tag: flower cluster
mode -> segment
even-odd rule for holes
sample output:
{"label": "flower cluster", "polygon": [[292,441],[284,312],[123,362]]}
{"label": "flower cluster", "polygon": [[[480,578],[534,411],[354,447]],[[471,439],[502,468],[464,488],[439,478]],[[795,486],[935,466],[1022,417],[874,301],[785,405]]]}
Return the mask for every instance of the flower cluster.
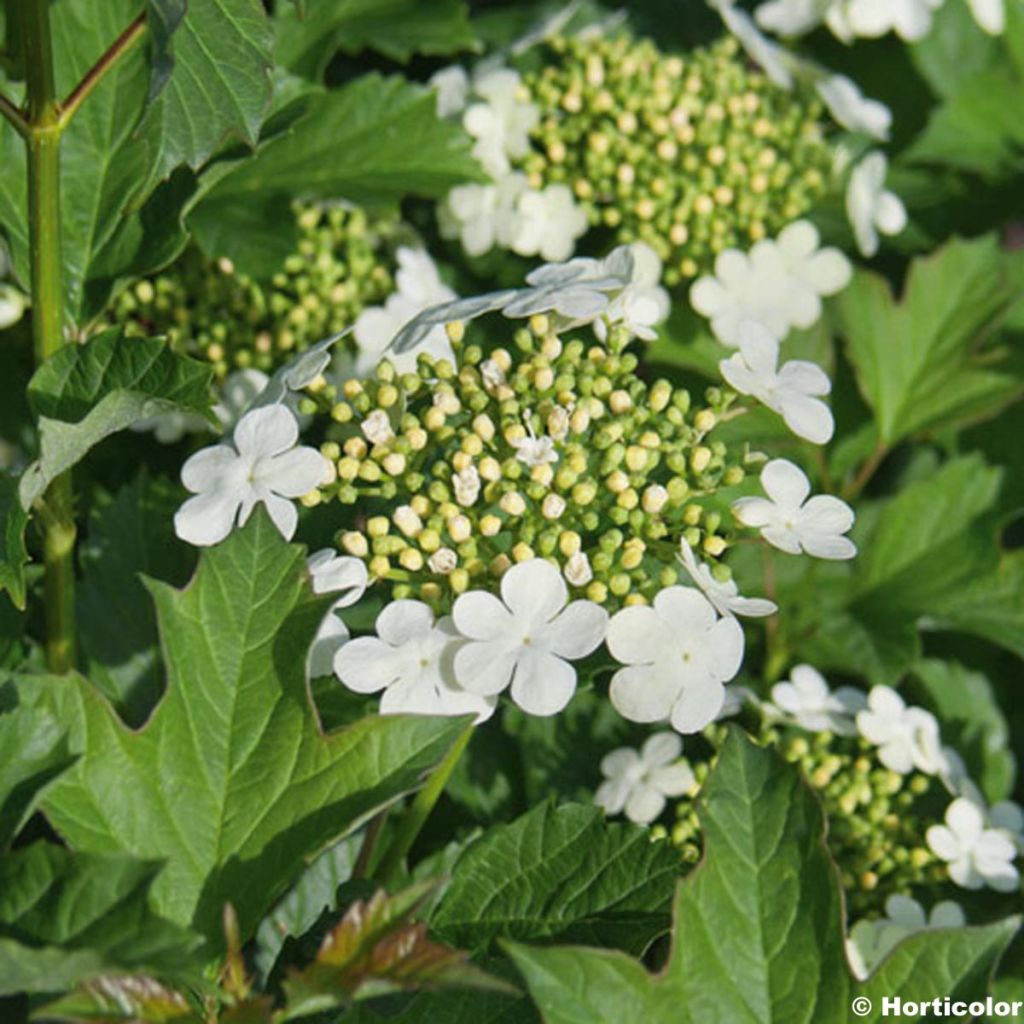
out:
{"label": "flower cluster", "polygon": [[[773,685],[769,701],[748,700],[760,716],[760,738],[798,766],[822,800],[829,822],[828,843],[839,867],[849,906],[855,914],[874,914],[886,900],[901,899],[916,888],[935,888],[948,880],[960,888],[1017,891],[1021,882],[1016,860],[1024,850],[1024,811],[1007,800],[990,807],[968,777],[956,752],[942,745],[937,719],[924,708],[910,706],[891,688],[877,685],[867,693],[847,686],[832,691],[824,678],[809,665],[795,666],[789,679]],[[700,857],[700,831],[694,802],[725,732],[715,725],[703,732],[713,749],[710,759],[678,762],[681,747],[662,760],[646,748],[640,753],[615,750],[601,765],[605,778],[594,797],[611,815],[624,810],[635,821],[648,824],[660,814],[677,778],[686,775],[685,798],[675,806],[676,822],[668,829],[657,825],[651,835],[671,838],[693,863]]]}
{"label": "flower cluster", "polygon": [[270,281],[259,281],[240,273],[225,259],[210,261],[195,247],[190,247],[174,265],[154,277],[138,282],[117,297],[107,317],[132,332],[147,335],[167,335],[179,349],[210,361],[221,380],[237,368],[253,368],[270,373],[292,354],[352,325],[364,308],[382,302],[395,287],[389,266],[401,229],[396,220],[370,219],[362,210],[342,205],[295,206],[299,239],[297,247]]}
{"label": "flower cluster", "polygon": [[[731,37],[682,57],[663,55],[652,42],[621,36],[589,35],[549,39],[543,70],[525,75],[517,94],[531,112],[507,157],[508,171],[500,178],[507,192],[530,193],[529,206],[538,208],[537,224],[558,241],[564,259],[587,224],[610,229],[620,242],[645,241],[666,262],[666,283],[696,277],[724,249],[764,238],[807,211],[823,193],[832,155],[822,137],[819,100],[778,88],[761,73],[749,68]],[[470,193],[457,189],[446,205],[446,222],[460,231],[468,251],[484,251],[495,243],[529,254],[517,241],[517,231],[502,231],[502,201],[493,203],[489,217],[500,226],[494,233],[477,232],[483,203],[466,204]],[[471,106],[463,119],[472,134],[477,119]]]}

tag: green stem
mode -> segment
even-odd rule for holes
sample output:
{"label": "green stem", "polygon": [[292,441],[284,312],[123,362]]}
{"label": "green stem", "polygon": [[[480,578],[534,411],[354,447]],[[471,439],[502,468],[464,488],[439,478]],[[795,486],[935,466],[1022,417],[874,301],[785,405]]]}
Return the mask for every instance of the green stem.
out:
{"label": "green stem", "polygon": [[392,881],[441,795],[472,736],[475,726],[470,724],[463,732],[445,757],[435,770],[424,787],[417,794],[398,827],[397,833],[382,857],[378,867],[372,874],[385,886]]}
{"label": "green stem", "polygon": [[[26,72],[28,211],[33,339],[37,366],[53,355],[64,345],[64,294],[62,276],[60,193],[60,113],[56,94],[48,0],[25,0],[21,21]],[[60,674],[74,667],[75,650],[73,557],[76,531],[73,513],[73,493],[70,473],[64,473],[53,482],[44,497],[45,512],[41,517],[44,551],[47,667]]]}

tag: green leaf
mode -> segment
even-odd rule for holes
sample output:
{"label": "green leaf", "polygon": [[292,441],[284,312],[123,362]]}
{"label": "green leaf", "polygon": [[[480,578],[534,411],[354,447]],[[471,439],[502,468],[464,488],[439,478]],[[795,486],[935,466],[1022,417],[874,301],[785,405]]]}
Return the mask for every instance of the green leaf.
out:
{"label": "green leaf", "polygon": [[651,844],[647,831],[630,825],[607,824],[599,808],[574,804],[555,806],[545,802],[508,825],[500,825],[486,832],[463,852],[453,867],[451,883],[430,919],[433,931],[441,938],[465,949],[484,950],[497,938],[534,939],[556,937],[599,942],[640,953],[667,925],[673,883],[682,868],[678,852],[668,844]]}
{"label": "green leaf", "polygon": [[21,610],[25,610],[27,597],[26,588],[25,568],[29,560],[25,539],[25,532],[29,516],[17,498],[17,481],[5,472],[0,472],[0,528],[3,532],[3,546],[0,550],[0,592],[6,591],[15,607]]}
{"label": "green leaf", "polygon": [[954,97],[967,80],[995,64],[1002,57],[1000,40],[985,33],[975,21],[966,2],[944,4],[934,12],[932,28],[924,38],[907,47],[914,64],[936,94],[944,98]]}
{"label": "green leaf", "polygon": [[1015,774],[1015,758],[1009,747],[1009,727],[988,678],[957,663],[924,658],[913,667],[912,674],[941,721],[944,739],[964,758],[970,777],[977,782],[989,802],[994,803],[1011,796]]}
{"label": "green leaf", "polygon": [[160,866],[126,857],[106,857],[72,852],[48,843],[35,843],[0,860],[0,996],[23,992],[49,993],[62,991],[89,977],[116,970],[145,969],[159,970],[174,976],[188,976],[198,972],[194,954],[200,942],[199,937],[153,914],[147,897]]}
{"label": "green leaf", "polygon": [[236,138],[253,147],[272,94],[269,72],[272,64],[273,29],[260,0],[188,0],[186,13],[174,36],[174,68],[158,101],[147,112],[142,129],[159,147],[152,173],[154,180],[160,180],[182,163],[196,169],[229,139]]}
{"label": "green leaf", "polygon": [[437,763],[464,727],[464,720],[412,716],[369,717],[341,731],[324,736],[310,702],[303,672],[308,648],[325,610],[323,599],[309,599],[302,549],[285,543],[261,508],[247,525],[218,547],[204,551],[195,578],[184,591],[151,580],[168,674],[167,692],[142,729],[129,731],[94,687],[76,675],[57,686],[22,678],[22,692],[42,692],[57,705],[80,760],[48,793],[44,807],[54,826],[75,848],[98,853],[120,851],[168,861],[152,892],[153,906],[163,915],[220,942],[220,914],[225,901],[236,907],[243,941],[251,935],[266,912],[302,872],[307,859],[410,790]]}
{"label": "green leaf", "polygon": [[38,369],[29,384],[28,395],[34,411],[39,415],[40,458],[26,470],[18,487],[23,508],[29,508],[56,476],[79,461],[100,441],[142,419],[175,409],[201,414],[215,422],[210,412],[212,368],[173,351],[166,341],[125,336],[121,328],[113,328],[98,334],[82,345],[66,345]]}
{"label": "green leaf", "polygon": [[112,703],[129,725],[142,724],[164,688],[155,614],[141,578],[142,574],[175,584],[184,584],[195,564],[195,550],[177,539],[173,529],[173,515],[182,501],[179,486],[162,479],[151,480],[144,471],[111,499],[99,496],[90,511],[89,525],[79,549],[82,573],[75,590],[80,646],[86,676]]}
{"label": "green leaf", "polygon": [[320,81],[330,60],[340,47],[352,53],[369,47],[397,61],[408,61],[413,54],[448,55],[474,46],[475,37],[468,20],[467,6],[460,0],[314,0],[303,13],[282,4],[275,16],[277,61],[295,73]]}
{"label": "green leaf", "polygon": [[[99,1024],[168,1024],[173,1021],[179,1024],[202,1024],[203,1020],[181,993],[164,986],[152,978],[144,975],[105,977],[83,983],[73,992],[45,1006],[33,1015],[33,1019],[54,1020],[76,1024],[80,1022],[95,1022]],[[243,1024],[238,1015],[238,1007],[233,1007],[229,1019],[235,1024]],[[254,1019],[269,1024],[269,1010],[265,1017]]]}
{"label": "green leaf", "polygon": [[677,1021],[681,1024],[771,1024],[794,1021],[834,1024],[847,1021],[852,999],[863,993],[876,1001],[871,1021],[881,1017],[881,994],[911,999],[953,996],[966,999],[981,994],[997,959],[1017,929],[1016,917],[987,926],[921,933],[902,943],[867,982],[860,986],[849,976],[844,957],[841,898],[836,871],[825,849],[822,809],[794,767],[733,729],[703,790],[701,802],[705,860],[677,889],[672,949],[665,969],[655,976],[625,954],[582,947],[535,948],[507,943],[547,1024],[618,1024],[622,1021]]}
{"label": "green leaf", "polygon": [[337,90],[312,98],[308,112],[287,131],[267,142],[251,160],[239,163],[222,177],[197,207],[196,215],[216,217],[225,204],[265,203],[270,196],[301,196],[318,199],[342,198],[363,203],[395,201],[406,195],[438,196],[463,181],[486,180],[469,152],[468,138],[458,126],[438,119],[433,92],[398,77],[385,78],[370,73]]}
{"label": "green leaf", "polygon": [[[374,1002],[361,1003],[345,1024],[540,1024],[540,1017],[531,1000],[525,996],[516,997],[505,993],[466,989],[458,990],[453,989],[440,992],[419,993],[408,1002],[397,1015],[390,1007],[386,1011],[376,1012]],[[511,983],[518,984],[518,979],[508,960],[483,960],[480,965],[489,972],[505,978]]]}
{"label": "green leaf", "polygon": [[0,749],[3,753],[0,763],[0,853],[7,849],[35,805],[41,789],[73,763],[64,732],[53,715],[43,709],[19,707],[9,713],[0,715]]}
{"label": "green leaf", "polygon": [[173,42],[172,37],[175,31],[179,28],[187,10],[188,0],[147,0],[146,7],[147,25],[151,42],[150,60],[151,64],[151,73],[148,99],[151,104],[164,88],[174,68]]}
{"label": "green leaf", "polygon": [[996,237],[989,236],[973,241],[955,240],[931,256],[913,261],[902,302],[896,303],[884,278],[865,271],[858,272],[850,286],[835,300],[837,320],[855,369],[861,392],[873,410],[881,441],[888,445],[917,432],[990,415],[1024,390],[1021,375],[1005,367],[999,351],[978,352],[978,344],[1007,310],[1013,295]]}

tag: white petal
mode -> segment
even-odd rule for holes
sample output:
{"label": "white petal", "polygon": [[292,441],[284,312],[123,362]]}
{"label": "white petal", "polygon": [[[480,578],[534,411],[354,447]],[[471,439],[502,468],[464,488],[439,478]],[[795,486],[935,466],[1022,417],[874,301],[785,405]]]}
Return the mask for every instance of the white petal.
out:
{"label": "white petal", "polygon": [[936,904],[932,909],[929,919],[929,927],[938,928],[961,927],[967,922],[962,908],[952,900],[944,900]]}
{"label": "white petal", "polygon": [[742,628],[734,618],[728,617],[716,622],[710,632],[712,662],[716,676],[722,681],[730,681],[737,673],[742,663],[744,648],[744,636]]}
{"label": "white petal", "polygon": [[816,495],[802,507],[800,521],[800,529],[825,534],[841,534],[849,530],[855,521],[852,509],[842,500],[830,495]]}
{"label": "white petal", "polygon": [[324,479],[326,460],[317,450],[310,447],[299,448],[259,461],[254,474],[254,482],[286,497],[297,498],[315,489]]}
{"label": "white petal", "polygon": [[626,719],[637,722],[648,722],[663,721],[668,718],[680,692],[680,684],[678,676],[654,666],[633,666],[619,669],[613,677],[610,685],[609,696],[614,707]]}
{"label": "white petal", "polygon": [[666,803],[665,797],[653,786],[645,785],[639,785],[632,793],[625,806],[625,812],[630,821],[639,825],[647,825],[656,819],[664,810]]}
{"label": "white petal", "polygon": [[697,280],[690,289],[690,302],[694,309],[699,313],[708,318],[713,318],[729,307],[733,300],[731,296],[717,279],[705,276]]}
{"label": "white petal", "polygon": [[810,493],[810,482],[801,469],[786,459],[773,459],[766,464],[760,475],[761,486],[775,504],[787,508],[796,508],[802,505]]}
{"label": "white petal", "polygon": [[474,640],[489,640],[509,636],[514,621],[508,610],[496,596],[483,591],[471,591],[458,597],[454,604],[452,614],[455,625],[461,635]]}
{"label": "white petal", "polygon": [[830,247],[819,251],[801,267],[801,277],[813,285],[819,294],[829,296],[837,293],[846,287],[852,276],[852,268],[850,262],[838,249]]}
{"label": "white petal", "polygon": [[878,200],[875,215],[875,223],[879,231],[888,236],[897,235],[903,231],[906,226],[908,218],[904,204],[894,193],[887,191],[882,193]]}
{"label": "white petal", "polygon": [[630,777],[641,768],[641,757],[633,748],[623,747],[614,750],[605,755],[600,764],[602,774],[610,779]]}
{"label": "white petal", "polygon": [[857,549],[854,543],[844,536],[835,536],[815,533],[813,534],[801,535],[800,540],[804,551],[811,556],[827,560],[848,560],[857,556]]}
{"label": "white petal", "polygon": [[182,484],[191,492],[198,493],[214,489],[228,490],[232,488],[228,478],[233,479],[240,471],[244,473],[242,462],[234,449],[226,445],[217,445],[202,449],[191,456],[182,467],[181,476]]}
{"label": "white petal", "polygon": [[508,569],[501,578],[501,596],[507,606],[525,628],[536,628],[551,621],[565,605],[568,599],[568,591],[559,569],[544,559],[536,558],[515,565]]}
{"label": "white petal", "polygon": [[376,692],[394,683],[400,676],[406,660],[392,648],[375,637],[361,637],[344,644],[337,652],[334,659],[334,672],[347,687],[358,693],[371,693]]}
{"label": "white petal", "polygon": [[508,647],[485,641],[472,641],[459,647],[454,654],[454,674],[459,686],[470,692],[485,696],[493,696],[504,690],[509,684],[516,667],[516,656]]}
{"label": "white petal", "polygon": [[602,783],[595,792],[594,800],[597,805],[603,808],[608,815],[616,815],[621,813],[632,790],[632,784],[619,779],[611,779]]}
{"label": "white petal", "polygon": [[652,608],[644,606],[623,608],[611,618],[607,629],[606,642],[609,651],[616,660],[629,664],[643,664],[657,658],[661,652],[672,649],[671,629]]}
{"label": "white petal", "polygon": [[680,757],[682,750],[682,741],[676,733],[666,731],[654,734],[647,739],[642,747],[640,757],[644,765],[649,769],[653,769],[669,765]]}
{"label": "white petal", "polygon": [[516,704],[529,714],[539,716],[550,716],[560,711],[569,703],[576,689],[576,672],[569,663],[549,653],[535,650],[519,654],[511,687],[511,695]]}
{"label": "white petal", "polygon": [[984,820],[981,810],[972,802],[964,798],[958,798],[949,805],[945,815],[946,823],[955,835],[962,846],[970,849],[978,842],[984,829]]}
{"label": "white petal", "polygon": [[754,497],[738,499],[732,503],[731,509],[736,519],[743,525],[755,528],[765,527],[776,521],[778,512],[775,505],[767,499]]}
{"label": "white petal", "polygon": [[685,794],[694,786],[696,781],[695,776],[689,764],[684,760],[677,763],[656,769],[650,775],[651,784],[667,796],[680,796]]}
{"label": "white petal", "polygon": [[790,263],[794,265],[801,263],[817,250],[820,240],[819,234],[815,226],[808,220],[799,220],[787,226],[779,235],[776,243]]}
{"label": "white petal", "polygon": [[402,646],[414,637],[424,634],[432,628],[434,621],[434,614],[429,606],[421,602],[408,599],[400,599],[387,604],[377,617],[375,628],[381,640],[394,647]]}
{"label": "white petal", "polygon": [[658,616],[666,623],[677,637],[689,633],[705,633],[715,625],[717,617],[714,608],[702,592],[692,587],[672,586],[661,590],[654,598],[653,607]]}
{"label": "white petal", "polygon": [[252,458],[271,456],[286,451],[296,444],[299,435],[298,424],[293,414],[283,405],[278,404],[260,407],[245,414],[236,426],[233,437],[237,450],[244,456]]}
{"label": "white petal", "polygon": [[959,886],[972,890],[977,890],[984,887],[985,881],[976,869],[970,857],[964,856],[949,863],[948,869],[951,879]]}
{"label": "white petal", "polygon": [[198,495],[186,501],[177,511],[174,518],[175,532],[180,539],[197,546],[209,546],[219,543],[231,532],[241,501],[233,491],[212,490]]}
{"label": "white petal", "polygon": [[999,35],[1005,30],[1005,15],[1004,0],[968,0],[971,11],[979,26],[986,32],[992,35]]}
{"label": "white petal", "polygon": [[308,658],[308,674],[310,678],[318,678],[333,674],[334,659],[339,649],[348,641],[350,634],[344,622],[336,615],[332,609],[324,619],[312,643]]}
{"label": "white petal", "polygon": [[831,390],[831,382],[827,374],[815,363],[804,360],[792,360],[785,363],[778,371],[779,386],[786,391],[792,391],[814,396],[824,396],[829,394]]}
{"label": "white petal", "polygon": [[724,704],[725,690],[720,682],[710,680],[705,683],[684,686],[682,694],[673,708],[671,718],[672,726],[683,734],[698,732],[715,719]]}
{"label": "white petal", "polygon": [[569,604],[551,624],[545,635],[552,651],[563,658],[574,660],[585,657],[597,649],[603,640],[607,631],[609,618],[605,610],[593,602],[578,599]]}
{"label": "white petal", "polygon": [[[273,523],[285,540],[291,540],[297,527],[298,519],[298,513],[293,503],[287,499],[270,494],[262,499]],[[243,514],[240,518],[240,523],[244,524],[244,509]]]}
{"label": "white petal", "polygon": [[797,394],[789,394],[782,399],[781,406],[784,421],[793,434],[811,443],[821,445],[831,440],[834,432],[834,420],[830,408],[819,399]]}
{"label": "white petal", "polygon": [[962,855],[962,848],[960,842],[948,827],[944,825],[933,825],[926,830],[926,840],[929,847],[937,856],[946,861],[953,861]]}

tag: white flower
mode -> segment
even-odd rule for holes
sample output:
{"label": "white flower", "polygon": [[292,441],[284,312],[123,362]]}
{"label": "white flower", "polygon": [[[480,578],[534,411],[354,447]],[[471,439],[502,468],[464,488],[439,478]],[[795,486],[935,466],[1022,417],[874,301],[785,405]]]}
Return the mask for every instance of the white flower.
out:
{"label": "white flower", "polygon": [[441,575],[447,575],[454,571],[458,563],[458,557],[455,551],[447,547],[440,547],[431,555],[427,561],[427,565],[431,572]]}
{"label": "white flower", "polygon": [[501,578],[501,599],[480,590],[462,594],[453,605],[453,619],[460,634],[470,640],[455,653],[455,677],[463,687],[484,696],[495,696],[511,684],[511,695],[516,704],[529,714],[545,716],[555,714],[567,705],[576,689],[576,673],[570,662],[585,657],[599,647],[607,628],[607,613],[595,603],[583,600],[568,602],[567,587],[558,570],[544,559],[532,559],[509,568]]}
{"label": "white flower", "polygon": [[406,324],[425,309],[438,304],[454,300],[457,296],[441,279],[436,265],[426,250],[402,246],[397,251],[396,291],[389,296],[383,306],[368,307],[361,312],[355,322],[353,333],[360,351],[356,364],[356,373],[362,375],[370,373],[385,354],[400,373],[415,371],[418,354],[426,353],[437,359],[453,359],[452,349],[443,325],[436,325],[415,348],[399,354],[388,352],[388,346]]}
{"label": "white flower", "polygon": [[630,606],[615,614],[608,627],[607,646],[613,657],[627,666],[614,673],[610,689],[611,702],[625,718],[642,723],[669,720],[674,728],[683,733],[697,732],[713,720],[722,708],[725,695],[724,683],[736,675],[742,660],[744,642],[742,629],[733,617],[718,618],[713,606],[698,590],[674,585],[657,593],[651,606]]}
{"label": "white flower", "polygon": [[830,440],[834,431],[834,421],[830,408],[818,397],[831,393],[831,382],[822,369],[809,361],[791,360],[778,369],[779,342],[769,330],[754,321],[747,321],[739,326],[737,335],[739,352],[718,364],[721,374],[728,384],[739,393],[752,396],[781,416],[791,431],[798,436],[815,444],[824,444]]}
{"label": "white flower", "polygon": [[679,560],[693,580],[721,616],[740,615],[754,617],[763,617],[771,615],[777,611],[777,607],[772,601],[761,598],[747,598],[739,595],[737,586],[734,580],[720,581],[713,574],[711,569],[706,563],[698,562],[692,549],[685,539],[681,539]]}
{"label": "white flower", "polygon": [[885,906],[886,916],[876,920],[860,920],[852,927],[846,946],[848,958],[854,975],[860,980],[866,979],[880,962],[900,942],[908,936],[925,930],[960,927],[967,923],[961,906],[952,901],[942,901],[934,905],[930,914],[926,915],[924,908],[914,898],[896,893],[887,899]]}
{"label": "white flower", "polygon": [[211,430],[211,424],[203,417],[197,414],[177,411],[171,411],[135,421],[130,427],[133,432],[144,433],[151,433],[160,444],[173,444],[188,434],[202,432]]}
{"label": "white flower", "polygon": [[537,437],[530,421],[529,411],[526,415],[526,428],[529,434],[523,438],[515,438],[510,442],[512,447],[516,449],[516,458],[529,467],[534,467],[557,462],[559,457],[552,438],[546,435]]}
{"label": "white flower", "polygon": [[479,722],[489,718],[496,700],[463,690],[455,683],[451,670],[451,656],[459,641],[447,617],[435,624],[432,610],[424,603],[400,598],[387,604],[376,620],[377,637],[361,637],[346,643],[335,655],[334,672],[346,686],[358,693],[373,693],[383,690],[380,705],[381,714],[409,712],[436,715],[457,715],[475,713]]}
{"label": "white flower", "polygon": [[631,245],[632,261],[632,273],[628,284],[612,298],[604,315],[594,321],[594,331],[601,342],[606,341],[609,327],[621,324],[627,328],[631,334],[644,340],[651,341],[657,337],[654,328],[668,317],[670,309],[669,293],[660,285],[662,263],[656,252],[644,242],[636,242]]}
{"label": "white flower", "polygon": [[528,189],[519,195],[508,243],[510,249],[522,256],[540,256],[547,261],[561,261],[571,256],[577,239],[587,231],[588,225],[586,214],[576,202],[571,189],[565,184],[547,185],[542,191]]}
{"label": "white flower", "polygon": [[609,816],[624,812],[630,820],[639,825],[647,825],[661,815],[666,803],[666,798],[682,796],[695,785],[696,780],[689,763],[681,759],[682,741],[676,733],[662,732],[650,736],[639,751],[626,747],[615,749],[601,760],[601,770],[606,780],[597,789],[594,800]]}
{"label": "white flower", "polygon": [[333,671],[334,658],[337,652],[349,638],[349,632],[343,621],[335,614],[338,610],[350,606],[360,600],[368,586],[368,573],[363,560],[354,557],[338,555],[331,547],[316,551],[307,560],[307,567],[310,574],[313,592],[317,594],[339,593],[340,595],[331,606],[314,639],[308,658],[308,674],[312,678],[330,675]]}
{"label": "white flower", "polygon": [[864,96],[855,82],[843,75],[831,74],[816,81],[816,90],[837,123],[849,131],[863,133],[881,141],[889,140],[892,118],[891,112],[885,104]]}
{"label": "white flower", "polygon": [[452,474],[452,480],[456,501],[461,507],[470,507],[475,503],[480,493],[481,483],[479,472],[475,466],[471,465]]}
{"label": "white flower", "polygon": [[516,226],[518,198],[527,188],[526,176],[517,172],[503,176],[494,185],[472,184],[458,186],[450,191],[438,209],[439,228],[443,237],[460,239],[463,248],[469,256],[481,256],[497,245],[509,247],[513,231]]}
{"label": "white flower", "polygon": [[769,0],[755,9],[755,20],[760,27],[783,36],[796,36],[805,34],[818,25],[834,0]]}
{"label": "white flower", "polygon": [[0,283],[0,329],[4,329],[13,325],[20,320],[26,307],[26,301],[22,293],[12,286],[5,283]]}
{"label": "white flower", "polygon": [[484,386],[491,393],[506,382],[506,377],[504,372],[495,360],[489,358],[482,361],[479,366],[479,369]]}
{"label": "white flower", "polygon": [[907,707],[900,695],[888,686],[874,686],[868,694],[867,708],[857,713],[856,720],[857,731],[865,739],[878,747],[878,758],[884,766],[900,774],[906,774],[915,769],[929,775],[940,774],[945,764],[940,741],[937,721],[931,713],[919,707]]}
{"label": "white flower", "polygon": [[749,254],[733,249],[724,250],[716,259],[714,276],[706,275],[695,282],[690,291],[690,300],[695,310],[710,319],[713,332],[724,345],[737,346],[740,324],[749,320],[760,323],[781,341],[792,327],[805,328],[812,326],[822,315],[821,297],[837,293],[849,282],[852,271],[848,260],[836,248],[819,249],[820,238],[815,227],[809,221],[797,221],[785,228],[776,240],[763,240],[755,244]]}
{"label": "white flower", "polygon": [[975,20],[982,29],[991,35],[1001,35],[1005,28],[1005,13],[1004,0],[967,0],[971,12]]}
{"label": "white flower", "polygon": [[231,445],[223,444],[205,448],[189,458],[182,470],[182,484],[196,496],[186,501],[174,516],[177,536],[190,543],[202,546],[217,544],[229,534],[237,518],[239,526],[244,525],[256,504],[263,502],[275,525],[286,539],[292,539],[297,525],[297,512],[291,500],[312,491],[322,482],[329,467],[326,459],[313,447],[296,447],[299,434],[295,416],[280,404],[259,408],[247,413],[235,428]]}
{"label": "white flower", "polygon": [[523,157],[529,151],[529,134],[539,121],[539,109],[523,97],[524,92],[519,74],[510,68],[498,68],[477,77],[474,82],[474,91],[484,101],[470,104],[463,113],[463,126],[469,135],[476,140],[472,153],[495,179],[509,170],[509,158]]}
{"label": "white flower", "polygon": [[468,101],[469,87],[469,78],[464,68],[460,65],[450,65],[435,72],[428,81],[428,86],[435,90],[437,102],[437,113],[439,117],[445,118],[463,111]]}
{"label": "white flower", "polygon": [[738,40],[752,60],[759,64],[767,76],[777,85],[785,89],[792,88],[793,76],[790,68],[791,58],[784,48],[766,38],[758,29],[752,18],[744,11],[733,6],[734,0],[711,0],[711,5],[717,8],[727,28]]}
{"label": "white flower", "polygon": [[942,5],[945,0],[834,0],[826,15],[826,21],[833,34],[847,43],[856,37],[877,38],[892,30],[906,41],[915,41],[924,37],[931,28],[933,11]]}
{"label": "white flower", "polygon": [[875,256],[879,247],[879,232],[885,235],[897,235],[905,228],[907,221],[906,209],[899,197],[884,188],[887,171],[887,159],[883,153],[875,151],[864,157],[851,172],[846,195],[846,209],[861,253],[867,257]]}
{"label": "white flower", "polygon": [[361,430],[367,440],[372,444],[385,444],[395,437],[388,415],[384,410],[376,409],[367,416],[361,423]]}
{"label": "white flower", "polygon": [[759,529],[763,538],[780,550],[793,554],[804,552],[818,558],[844,560],[856,556],[856,545],[844,535],[853,525],[853,512],[846,503],[830,495],[817,495],[808,499],[810,488],[809,480],[795,464],[783,459],[774,459],[766,464],[760,476],[761,485],[769,498],[740,498],[732,504],[733,515],[745,526]]}
{"label": "white flower", "polygon": [[563,573],[567,581],[572,585],[578,587],[585,586],[593,580],[593,572],[586,552],[578,551],[568,558],[563,569]]}
{"label": "white flower", "polygon": [[771,698],[777,708],[803,728],[812,732],[827,731],[842,735],[852,735],[856,733],[854,716],[866,706],[867,702],[864,694],[859,690],[849,687],[841,687],[833,693],[820,673],[810,665],[798,665],[791,670],[790,679],[774,685],[771,691]]}
{"label": "white flower", "polygon": [[969,889],[979,889],[986,886],[1001,892],[1013,892],[1019,888],[1019,874],[1013,863],[1017,853],[1014,844],[1006,833],[1000,829],[986,828],[983,813],[977,805],[965,798],[957,798],[946,808],[945,825],[932,825],[926,832],[927,845],[938,857],[947,862],[951,879],[959,886]]}

